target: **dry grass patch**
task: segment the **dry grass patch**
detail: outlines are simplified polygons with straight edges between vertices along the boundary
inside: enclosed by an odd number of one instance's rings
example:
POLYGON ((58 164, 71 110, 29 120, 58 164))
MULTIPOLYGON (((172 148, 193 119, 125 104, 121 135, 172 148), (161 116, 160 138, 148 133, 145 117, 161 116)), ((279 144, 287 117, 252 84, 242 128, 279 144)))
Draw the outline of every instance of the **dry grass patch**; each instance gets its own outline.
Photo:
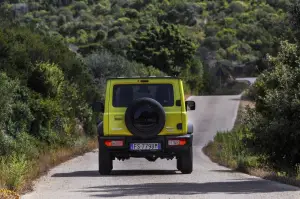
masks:
POLYGON ((16 193, 12 191, 5 189, 0 189, 0 199, 20 199, 20 196, 16 193))
POLYGON ((27 191, 32 190, 32 182, 36 179, 43 175, 44 175, 52 168, 77 156, 83 155, 84 153, 89 152, 97 148, 97 144, 98 144, 96 137, 95 139, 88 139, 85 143, 84 141, 76 146, 71 148, 61 148, 49 151, 49 152, 44 153, 39 156, 38 160, 32 162, 31 164, 31 168, 33 168, 28 171, 28 174, 25 185, 19 190, 21 193, 25 193, 27 191))
MULTIPOLYGON (((7 157, 0 157, 0 188, 11 190, 20 193, 24 193, 28 191, 32 190, 32 183, 34 180, 47 173, 49 169, 56 166, 61 163, 69 160, 77 156, 82 155, 87 152, 91 151, 97 148, 97 138, 90 138, 80 137, 75 143, 72 147, 60 148, 53 148, 42 150, 45 152, 41 152, 36 159, 28 159, 25 155, 15 154, 11 156, 7 157)), ((2 197, 0 194, 0 199, 2 197)))

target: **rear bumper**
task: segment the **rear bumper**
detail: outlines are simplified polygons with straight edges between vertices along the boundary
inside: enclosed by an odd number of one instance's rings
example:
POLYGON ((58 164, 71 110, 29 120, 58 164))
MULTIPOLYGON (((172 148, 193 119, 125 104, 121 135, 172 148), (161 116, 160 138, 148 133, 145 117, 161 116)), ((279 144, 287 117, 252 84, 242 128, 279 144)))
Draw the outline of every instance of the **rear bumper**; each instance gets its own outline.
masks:
POLYGON ((155 138, 151 139, 143 140, 136 137, 131 136, 117 137, 106 137, 100 136, 98 137, 99 145, 99 151, 104 150, 109 152, 112 156, 113 157, 115 157, 119 159, 127 159, 131 157, 151 157, 164 158, 168 158, 172 159, 172 158, 180 156, 180 155, 188 150, 192 145, 193 139, 193 135, 191 134, 185 134, 187 135, 179 136, 156 136, 155 138), (153 151, 131 151, 130 148, 130 143, 160 143, 161 145, 161 150, 153 151), (108 140, 122 140, 125 144, 121 147, 109 147, 105 145, 105 141, 107 141, 108 140), (171 139, 184 139, 186 140, 186 144, 181 146, 169 146, 167 141, 171 139))

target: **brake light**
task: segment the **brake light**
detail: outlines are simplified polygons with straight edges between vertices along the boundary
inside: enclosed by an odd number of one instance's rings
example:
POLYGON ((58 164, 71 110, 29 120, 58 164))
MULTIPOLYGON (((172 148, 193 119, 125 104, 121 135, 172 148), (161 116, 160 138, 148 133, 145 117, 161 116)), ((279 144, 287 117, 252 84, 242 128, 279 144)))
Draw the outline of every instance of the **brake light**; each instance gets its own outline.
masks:
POLYGON ((186 142, 187 144, 186 139, 171 139, 173 140, 168 140, 168 145, 171 146, 182 146, 186 144, 186 142))
POLYGON ((108 147, 117 147, 125 145, 124 144, 123 140, 107 140, 103 143, 108 147))

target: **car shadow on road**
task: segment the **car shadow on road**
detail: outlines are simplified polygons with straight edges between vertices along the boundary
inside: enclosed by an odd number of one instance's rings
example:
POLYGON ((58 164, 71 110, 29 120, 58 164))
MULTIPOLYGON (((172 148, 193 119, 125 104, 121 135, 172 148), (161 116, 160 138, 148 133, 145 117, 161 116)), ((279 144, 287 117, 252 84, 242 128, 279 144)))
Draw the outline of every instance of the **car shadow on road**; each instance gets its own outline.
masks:
POLYGON ((176 171, 177 170, 113 170, 111 174, 109 175, 100 175, 98 171, 93 170, 91 171, 77 171, 65 173, 56 173, 51 176, 52 177, 111 177, 122 176, 126 176, 153 175, 172 175, 177 174, 176 171))
POLYGON ((195 183, 147 183, 143 184, 121 185, 115 185, 103 186, 89 187, 84 190, 79 191, 84 192, 91 195, 89 197, 100 197, 111 198, 128 196, 131 197, 135 196, 156 195, 192 195, 214 193, 239 194, 266 193, 292 191, 296 191, 297 189, 293 187, 288 187, 282 188, 269 181, 247 179, 245 180, 234 181, 224 182, 217 182, 195 183))
POLYGON ((220 169, 218 170, 210 170, 210 172, 214 172, 225 173, 242 173, 236 170, 226 169, 220 169))

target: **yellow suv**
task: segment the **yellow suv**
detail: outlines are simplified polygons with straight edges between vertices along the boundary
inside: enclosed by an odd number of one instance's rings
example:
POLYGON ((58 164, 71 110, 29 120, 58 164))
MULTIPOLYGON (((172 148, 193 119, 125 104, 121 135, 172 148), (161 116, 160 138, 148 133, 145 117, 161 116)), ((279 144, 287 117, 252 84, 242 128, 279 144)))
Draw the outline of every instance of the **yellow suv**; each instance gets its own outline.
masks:
POLYGON ((195 110, 195 102, 191 101, 185 101, 183 83, 181 79, 172 77, 136 77, 132 78, 112 78, 107 80, 106 89, 105 103, 97 102, 94 105, 94 111, 104 112, 103 121, 98 124, 99 158, 99 172, 102 176, 110 174, 113 168, 113 159, 123 160, 131 158, 145 158, 150 161, 154 161, 161 157, 169 160, 175 158, 177 159, 177 167, 182 173, 187 174, 191 173, 193 169, 193 152, 192 148, 193 132, 193 126, 188 122, 187 115, 187 110, 195 110))

